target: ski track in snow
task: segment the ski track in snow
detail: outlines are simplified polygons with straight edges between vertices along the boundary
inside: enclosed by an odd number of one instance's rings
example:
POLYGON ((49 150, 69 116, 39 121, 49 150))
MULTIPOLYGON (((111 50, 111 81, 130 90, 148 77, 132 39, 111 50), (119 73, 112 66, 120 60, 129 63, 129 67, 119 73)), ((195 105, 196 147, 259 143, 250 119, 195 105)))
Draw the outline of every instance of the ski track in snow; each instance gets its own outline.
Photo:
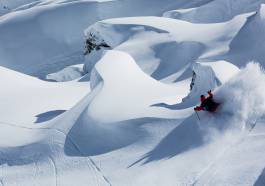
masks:
POLYGON ((220 159, 222 159, 223 156, 233 148, 237 146, 238 144, 243 143, 243 142, 246 138, 251 137, 252 130, 253 130, 258 122, 258 120, 256 120, 255 123, 250 125, 250 129, 247 129, 247 131, 242 131, 245 133, 240 135, 236 141, 235 142, 231 144, 226 148, 219 154, 218 154, 216 158, 211 162, 200 172, 191 185, 194 186, 199 182, 200 178, 204 175, 209 171, 210 171, 212 167, 214 167, 216 163, 218 163, 220 159))
MULTIPOLYGON (((88 161, 88 166, 90 170, 90 167, 94 167, 91 169, 94 174, 95 174, 95 179, 97 183, 98 186, 99 184, 98 179, 96 175, 100 175, 105 182, 110 186, 113 186, 106 176, 104 174, 102 171, 92 158, 88 156, 86 156, 86 157, 88 161)), ((25 129, 34 130, 45 130, 56 131, 62 134, 66 137, 67 135, 65 132, 56 128, 34 128, 22 126, 18 126, 13 124, 2 122, 0 122, 0 125, 7 125, 13 127, 25 129)), ((51 165, 53 166, 54 172, 55 181, 54 181, 56 186, 58 185, 58 169, 56 165, 56 160, 51 156, 53 155, 48 155, 49 160, 51 161, 51 165)), ((69 138, 76 149, 80 154, 85 156, 84 154, 80 149, 74 142, 71 138, 70 136, 69 138)), ((57 160, 60 161, 60 159, 57 160)), ((63 146, 63 143, 62 144, 63 146)))
POLYGON ((58 172, 55 161, 52 156, 48 156, 49 160, 50 160, 54 170, 55 185, 56 186, 58 185, 58 172))
MULTIPOLYGON (((95 171, 100 175, 101 175, 103 179, 108 185, 113 186, 106 176, 104 174, 97 164, 95 162, 91 157, 87 156, 87 158, 92 166, 94 171, 95 171)), ((69 136, 69 138, 71 141, 71 142, 81 155, 85 156, 85 155, 75 143, 71 138, 71 136, 69 136)), ((64 132, 60 131, 61 132, 65 134, 66 135, 64 132)))

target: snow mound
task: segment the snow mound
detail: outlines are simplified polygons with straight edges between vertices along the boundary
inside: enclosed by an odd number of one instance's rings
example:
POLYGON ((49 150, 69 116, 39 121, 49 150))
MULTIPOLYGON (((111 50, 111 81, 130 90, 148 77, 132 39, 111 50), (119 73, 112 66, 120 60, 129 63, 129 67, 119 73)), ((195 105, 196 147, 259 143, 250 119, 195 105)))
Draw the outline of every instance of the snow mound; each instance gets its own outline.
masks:
POLYGON ((88 108, 88 114, 95 120, 106 122, 111 122, 144 117, 169 117, 177 118, 182 115, 183 116, 190 112, 183 110, 178 113, 169 111, 162 108, 149 107, 152 105, 161 102, 171 103, 172 101, 177 102, 181 102, 182 99, 188 91, 188 83, 180 83, 176 85, 168 85, 157 81, 144 73, 138 66, 130 55, 124 52, 112 50, 114 51, 108 51, 98 63, 95 67, 97 73, 92 73, 100 78, 94 77, 91 79, 103 80, 104 84, 103 88, 93 100, 88 108), (101 117, 103 113, 105 117, 101 117))
POLYGON ((199 96, 210 90, 213 90, 226 82, 232 77, 239 72, 239 68, 232 64, 228 62, 224 61, 218 61, 216 62, 209 62, 205 63, 201 62, 198 62, 193 65, 193 79, 191 85, 191 91, 187 97, 183 100, 190 100, 197 101, 199 96))
POLYGON ((72 80, 77 79, 83 76, 84 75, 83 66, 84 65, 72 65, 74 66, 69 66, 60 71, 55 73, 49 74, 46 76, 46 80, 49 80, 59 82, 71 81, 72 80))
POLYGON ((48 120, 61 114, 63 111, 71 109, 78 101, 90 91, 88 82, 70 82, 56 83, 43 81, 39 79, 7 69, 3 67, 0 67, 0 81, 1 85, 0 98, 1 105, 0 106, 0 123, 3 122, 12 123, 16 125, 30 126, 34 123, 40 123, 44 121, 48 120))

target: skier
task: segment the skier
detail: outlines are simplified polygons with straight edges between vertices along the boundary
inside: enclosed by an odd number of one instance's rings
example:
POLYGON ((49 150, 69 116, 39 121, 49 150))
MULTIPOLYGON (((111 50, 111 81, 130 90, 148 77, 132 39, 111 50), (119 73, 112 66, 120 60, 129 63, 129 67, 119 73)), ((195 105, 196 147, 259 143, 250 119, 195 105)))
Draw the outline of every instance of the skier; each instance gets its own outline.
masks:
POLYGON ((220 105, 213 100, 213 95, 211 91, 212 90, 208 91, 208 95, 207 99, 204 95, 201 95, 200 102, 201 100, 201 104, 200 106, 196 106, 194 109, 195 111, 199 111, 204 110, 211 112, 215 112, 217 108, 220 105))

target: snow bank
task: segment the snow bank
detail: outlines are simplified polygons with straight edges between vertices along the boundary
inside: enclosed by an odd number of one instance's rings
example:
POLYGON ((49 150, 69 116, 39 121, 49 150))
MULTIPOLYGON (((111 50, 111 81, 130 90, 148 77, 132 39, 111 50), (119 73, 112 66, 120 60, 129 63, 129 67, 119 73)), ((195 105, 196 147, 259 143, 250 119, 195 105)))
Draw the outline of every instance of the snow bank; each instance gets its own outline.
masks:
POLYGON ((208 63, 199 62, 195 63, 192 68, 194 73, 192 82, 191 87, 191 91, 188 96, 184 99, 184 103, 185 101, 192 102, 198 102, 200 95, 205 94, 207 91, 212 90, 220 86, 230 79, 232 77, 239 72, 239 68, 238 68, 234 65, 228 62, 224 61, 218 61, 216 62, 206 62, 208 63))

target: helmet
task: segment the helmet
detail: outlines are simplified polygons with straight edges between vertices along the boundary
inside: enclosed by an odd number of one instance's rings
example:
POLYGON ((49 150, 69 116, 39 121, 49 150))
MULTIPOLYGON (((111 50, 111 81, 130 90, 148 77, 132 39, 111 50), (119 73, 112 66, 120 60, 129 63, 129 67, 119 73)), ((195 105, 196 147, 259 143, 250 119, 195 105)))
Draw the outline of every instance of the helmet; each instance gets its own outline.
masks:
POLYGON ((201 102, 205 100, 206 99, 204 95, 201 95, 200 98, 201 102))

